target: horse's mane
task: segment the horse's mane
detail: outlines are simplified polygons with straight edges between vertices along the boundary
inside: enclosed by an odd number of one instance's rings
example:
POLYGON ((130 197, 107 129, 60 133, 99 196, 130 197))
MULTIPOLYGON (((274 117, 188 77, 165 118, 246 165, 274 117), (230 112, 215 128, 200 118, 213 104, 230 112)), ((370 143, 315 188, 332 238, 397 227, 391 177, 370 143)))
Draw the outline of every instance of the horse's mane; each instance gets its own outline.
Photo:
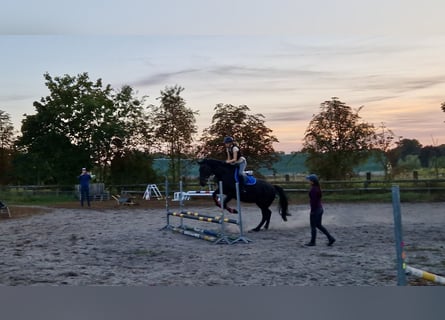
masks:
POLYGON ((205 162, 211 165, 215 165, 228 167, 232 168, 233 166, 229 164, 224 161, 219 160, 210 158, 206 158, 201 160, 203 162, 205 162))

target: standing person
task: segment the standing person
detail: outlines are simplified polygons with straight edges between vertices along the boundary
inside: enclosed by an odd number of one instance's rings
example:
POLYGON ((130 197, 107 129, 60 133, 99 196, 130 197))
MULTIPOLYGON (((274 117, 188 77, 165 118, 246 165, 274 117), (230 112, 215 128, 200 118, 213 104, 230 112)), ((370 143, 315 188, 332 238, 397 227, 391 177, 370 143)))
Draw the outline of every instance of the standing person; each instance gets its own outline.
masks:
POLYGON ((247 164, 246 158, 242 154, 239 146, 235 144, 234 139, 229 136, 224 138, 223 142, 225 145, 227 157, 226 163, 239 166, 239 171, 238 173, 241 178, 239 182, 240 184, 240 192, 246 192, 245 187, 246 182, 247 178, 245 171, 247 164))
POLYGON ((87 168, 82 168, 81 174, 78 177, 80 185, 81 206, 83 207, 84 205, 84 200, 86 199, 88 207, 90 207, 89 187, 89 182, 90 184, 91 177, 90 173, 85 169, 87 168))
POLYGON ((324 212, 321 200, 322 196, 322 192, 318 178, 315 174, 311 174, 305 178, 310 182, 311 185, 309 193, 310 203, 310 216, 311 236, 311 240, 304 246, 315 246, 316 242, 317 228, 326 235, 328 239, 327 245, 330 246, 336 241, 322 224, 322 216, 324 212))

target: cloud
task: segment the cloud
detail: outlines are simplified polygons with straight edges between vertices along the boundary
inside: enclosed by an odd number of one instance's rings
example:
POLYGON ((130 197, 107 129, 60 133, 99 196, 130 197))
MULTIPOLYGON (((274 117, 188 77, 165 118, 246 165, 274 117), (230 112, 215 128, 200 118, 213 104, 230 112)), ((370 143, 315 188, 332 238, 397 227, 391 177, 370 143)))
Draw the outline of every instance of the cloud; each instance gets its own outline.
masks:
POLYGON ((21 101, 26 100, 35 99, 35 97, 34 95, 16 94, 12 94, 8 95, 4 95, 0 96, 0 100, 1 102, 10 101, 21 101))
POLYGON ((313 113, 312 113, 297 111, 298 110, 291 112, 285 112, 266 113, 264 114, 266 118, 267 122, 293 122, 304 121, 308 122, 311 118, 313 113))
POLYGON ((215 74, 219 76, 241 76, 255 78, 272 78, 295 77, 316 77, 325 76, 329 74, 328 72, 315 71, 304 69, 293 68, 259 67, 251 67, 240 65, 228 65, 224 66, 221 66, 210 69, 209 72, 215 74))
POLYGON ((441 75, 442 76, 427 76, 415 78, 411 77, 399 77, 377 76, 366 76, 362 77, 360 82, 360 78, 351 79, 351 82, 356 82, 355 88, 361 90, 383 90, 392 92, 397 93, 402 93, 409 92, 414 90, 418 90, 430 88, 437 85, 444 84, 445 82, 445 76, 441 75))
POLYGON ((144 86, 157 85, 164 85, 168 82, 171 82, 170 79, 176 76, 183 75, 195 74, 199 72, 201 70, 197 69, 183 69, 185 70, 181 70, 172 72, 168 72, 158 73, 150 76, 133 82, 132 85, 144 86))

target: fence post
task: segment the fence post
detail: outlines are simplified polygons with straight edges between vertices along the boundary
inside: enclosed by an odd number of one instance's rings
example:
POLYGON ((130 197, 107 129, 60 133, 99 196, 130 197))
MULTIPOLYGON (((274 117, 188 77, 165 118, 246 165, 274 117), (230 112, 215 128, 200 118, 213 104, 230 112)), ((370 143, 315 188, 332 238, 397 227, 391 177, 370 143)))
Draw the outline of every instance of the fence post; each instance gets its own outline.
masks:
POLYGON ((406 286, 406 279, 405 268, 403 247, 402 226, 401 214, 400 205, 400 191, 398 185, 392 185, 392 202, 393 206, 394 226, 395 240, 397 259, 397 286, 406 286))

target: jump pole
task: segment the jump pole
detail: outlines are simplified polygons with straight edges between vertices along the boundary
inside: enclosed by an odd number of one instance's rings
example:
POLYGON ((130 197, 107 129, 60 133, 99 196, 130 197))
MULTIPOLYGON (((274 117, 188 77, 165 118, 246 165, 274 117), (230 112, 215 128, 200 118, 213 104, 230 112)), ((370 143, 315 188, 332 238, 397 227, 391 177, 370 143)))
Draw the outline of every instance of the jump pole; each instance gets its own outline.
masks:
POLYGON ((195 232, 186 227, 182 227, 184 226, 180 227, 170 227, 170 229, 174 232, 193 237, 211 242, 215 242, 217 238, 217 237, 210 235, 203 234, 199 232, 195 232))
MULTIPOLYGON (((168 186, 168 178, 169 177, 165 176, 165 204, 167 214, 169 211, 169 203, 168 198, 169 196, 168 191, 169 193, 168 186)), ((168 228, 170 226, 169 215, 166 216, 167 222, 166 226, 160 230, 168 228)))
POLYGON ((222 222, 221 223, 221 236, 215 241, 215 245, 216 244, 223 242, 228 243, 226 244, 231 244, 233 243, 225 233, 225 226, 224 219, 225 212, 224 208, 223 187, 222 181, 219 181, 220 198, 221 218, 222 222))
POLYGON ((394 227, 395 242, 397 259, 397 286, 406 286, 406 279, 405 268, 406 266, 404 260, 405 255, 403 251, 403 246, 404 246, 402 234, 402 225, 400 203, 400 191, 398 185, 392 185, 392 203, 393 207, 394 227))
POLYGON ((406 274, 410 274, 414 276, 440 284, 445 285, 445 278, 423 270, 412 267, 408 265, 404 262, 405 254, 403 250, 404 245, 402 235, 402 226, 400 204, 400 193, 399 186, 395 185, 392 188, 392 198, 393 204, 394 222, 394 226, 396 243, 397 263, 397 267, 398 285, 406 285, 406 274))
MULTIPOLYGON (((166 200, 167 224, 161 230, 169 229, 175 232, 216 243, 223 242, 230 244, 236 239, 233 237, 228 236, 224 234, 224 222, 238 224, 237 220, 231 219, 226 219, 224 216, 224 209, 223 209, 220 217, 209 216, 183 210, 183 198, 180 199, 180 206, 181 212, 170 212, 168 202, 168 179, 167 176, 165 180, 166 200), (208 222, 219 223, 221 226, 221 234, 208 230, 195 227, 184 226, 183 219, 184 218, 208 222), (176 227, 170 224, 170 216, 175 216, 180 218, 180 226, 176 227)), ((222 191, 222 182, 220 182, 221 191, 220 195, 221 200, 223 196, 222 191)), ((183 191, 182 181, 180 181, 180 192, 183 191)))
MULTIPOLYGON (((160 230, 169 229, 175 232, 217 243, 223 243, 232 244, 241 241, 245 243, 251 242, 251 240, 244 236, 243 231, 242 217, 240 201, 239 183, 236 183, 236 185, 238 220, 225 218, 225 213, 223 201, 224 198, 222 181, 219 182, 221 215, 219 216, 211 216, 200 214, 196 212, 183 211, 183 200, 181 196, 179 200, 180 204, 180 212, 170 212, 168 202, 168 181, 166 176, 166 187, 165 185, 166 195, 167 225, 160 230), (213 231, 199 228, 186 226, 183 221, 184 218, 208 222, 219 223, 221 232, 219 234, 213 231), (240 230, 240 237, 228 236, 225 232, 225 223, 237 224, 240 230), (170 224, 170 216, 180 217, 180 226, 175 227, 170 224)), ((183 191, 182 180, 179 184, 181 194, 183 191)))
POLYGON ((231 243, 235 243, 239 241, 243 241, 244 243, 248 243, 252 241, 248 238, 244 236, 243 232, 242 214, 240 201, 240 197, 239 182, 236 182, 236 186, 235 184, 236 189, 237 201, 238 221, 238 225, 240 230, 240 236, 231 243))
POLYGON ((445 277, 442 277, 428 272, 423 270, 412 267, 407 265, 406 268, 406 273, 409 274, 413 275, 420 278, 444 285, 445 285, 445 277))
POLYGON ((205 222, 210 222, 219 224, 226 223, 238 224, 237 220, 227 218, 219 216, 212 217, 212 216, 197 213, 193 212, 181 211, 183 212, 169 212, 168 214, 169 216, 173 216, 181 218, 185 218, 193 220, 197 220, 205 222))

